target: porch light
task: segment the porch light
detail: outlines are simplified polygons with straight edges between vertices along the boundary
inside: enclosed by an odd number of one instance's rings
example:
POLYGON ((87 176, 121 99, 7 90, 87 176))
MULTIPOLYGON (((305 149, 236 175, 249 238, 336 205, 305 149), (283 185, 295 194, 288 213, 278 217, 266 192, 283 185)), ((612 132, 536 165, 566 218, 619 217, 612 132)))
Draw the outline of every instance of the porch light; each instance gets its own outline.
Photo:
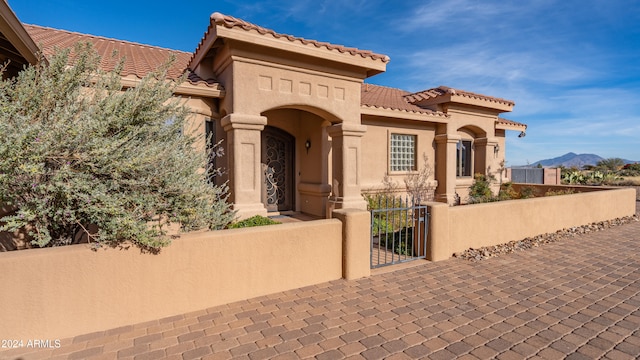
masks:
POLYGON ((307 139, 305 143, 305 146, 307 154, 308 154, 309 150, 311 146, 311 143, 310 139, 307 139))
POLYGON ((497 155, 499 153, 500 149, 499 143, 498 145, 497 143, 494 147, 494 154, 497 155))

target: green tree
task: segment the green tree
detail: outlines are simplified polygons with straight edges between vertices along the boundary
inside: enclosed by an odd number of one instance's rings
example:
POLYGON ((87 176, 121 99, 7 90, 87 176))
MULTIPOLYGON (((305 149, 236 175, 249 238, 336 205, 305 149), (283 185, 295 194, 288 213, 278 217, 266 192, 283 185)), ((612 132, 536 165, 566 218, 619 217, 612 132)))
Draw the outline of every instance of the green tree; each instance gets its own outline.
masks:
POLYGON ((45 63, 25 68, 16 78, 0 82, 0 133, 3 137, 0 147, 0 201, 13 207, 16 211, 2 218, 0 230, 25 230, 32 238, 32 244, 40 247, 68 244, 78 235, 85 235, 93 244, 115 246, 129 241, 145 250, 157 251, 170 242, 165 232, 168 224, 177 223, 184 231, 207 227, 216 229, 225 227, 234 216, 227 201, 227 187, 208 183, 205 167, 207 154, 194 150, 195 136, 182 132, 189 111, 172 96, 173 84, 165 79, 169 63, 143 79, 138 86, 124 90, 121 86, 119 72, 122 60, 113 72, 101 72, 98 67, 100 59, 89 44, 80 44, 72 51, 60 51, 45 63))

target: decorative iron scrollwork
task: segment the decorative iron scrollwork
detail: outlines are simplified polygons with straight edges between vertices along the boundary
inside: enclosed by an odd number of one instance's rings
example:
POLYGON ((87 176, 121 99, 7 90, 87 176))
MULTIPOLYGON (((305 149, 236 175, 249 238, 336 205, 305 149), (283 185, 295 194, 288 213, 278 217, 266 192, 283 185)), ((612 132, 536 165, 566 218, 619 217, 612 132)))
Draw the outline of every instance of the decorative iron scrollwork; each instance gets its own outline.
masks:
POLYGON ((276 205, 284 202, 286 195, 286 176, 287 172, 286 155, 286 143, 281 139, 267 135, 266 138, 266 165, 265 169, 266 195, 267 205, 276 205))

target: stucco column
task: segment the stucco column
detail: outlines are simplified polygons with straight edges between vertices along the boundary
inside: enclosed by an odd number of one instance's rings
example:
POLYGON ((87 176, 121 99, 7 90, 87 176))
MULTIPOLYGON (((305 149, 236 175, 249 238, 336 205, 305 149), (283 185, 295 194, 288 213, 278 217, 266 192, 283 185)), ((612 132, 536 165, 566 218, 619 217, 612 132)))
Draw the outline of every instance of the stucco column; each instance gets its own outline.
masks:
POLYGON ((343 209, 350 208, 366 210, 367 204, 361 194, 361 166, 362 162, 361 147, 361 138, 366 131, 366 126, 358 124, 342 123, 327 127, 327 133, 332 139, 332 185, 331 194, 327 206, 327 217, 330 217, 332 209, 343 209))
POLYGON ((350 280, 370 276, 370 251, 371 241, 370 236, 371 224, 371 220, 369 211, 350 209, 341 209, 333 212, 333 216, 342 222, 343 252, 343 278, 350 280))
POLYGON ((449 234, 449 211, 450 207, 444 204, 431 202, 427 204, 430 216, 429 221, 429 229, 427 235, 427 246, 426 250, 427 259, 431 261, 447 260, 451 256, 449 234))
POLYGON ((261 185, 262 177, 260 169, 261 149, 261 132, 267 123, 267 118, 263 116, 240 114, 233 113, 224 117, 221 122, 224 129, 227 133, 227 152, 229 159, 229 181, 231 193, 230 199, 233 203, 233 209, 237 211, 237 216, 242 219, 257 215, 267 216, 267 211, 261 201, 261 185))
POLYGON ((484 173, 490 176, 493 175, 498 179, 500 174, 498 169, 499 165, 498 154, 495 150, 499 143, 497 138, 478 138, 474 140, 475 152, 480 155, 474 167, 476 173, 484 173))
POLYGON ((436 149, 436 179, 438 183, 435 196, 437 201, 446 203, 450 205, 455 204, 456 192, 455 194, 456 182, 456 151, 458 142, 461 140, 461 136, 450 134, 435 135, 436 149))

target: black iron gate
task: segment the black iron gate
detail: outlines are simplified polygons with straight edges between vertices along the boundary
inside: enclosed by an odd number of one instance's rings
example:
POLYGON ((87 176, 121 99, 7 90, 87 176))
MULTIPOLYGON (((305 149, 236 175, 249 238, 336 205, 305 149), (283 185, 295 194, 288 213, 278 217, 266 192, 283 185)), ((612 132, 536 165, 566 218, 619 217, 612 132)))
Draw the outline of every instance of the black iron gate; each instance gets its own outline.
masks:
POLYGON ((408 197, 403 199, 399 197, 378 196, 376 200, 370 201, 371 207, 371 268, 375 268, 413 260, 426 258, 427 237, 428 229, 428 214, 426 205, 421 205, 408 197))

